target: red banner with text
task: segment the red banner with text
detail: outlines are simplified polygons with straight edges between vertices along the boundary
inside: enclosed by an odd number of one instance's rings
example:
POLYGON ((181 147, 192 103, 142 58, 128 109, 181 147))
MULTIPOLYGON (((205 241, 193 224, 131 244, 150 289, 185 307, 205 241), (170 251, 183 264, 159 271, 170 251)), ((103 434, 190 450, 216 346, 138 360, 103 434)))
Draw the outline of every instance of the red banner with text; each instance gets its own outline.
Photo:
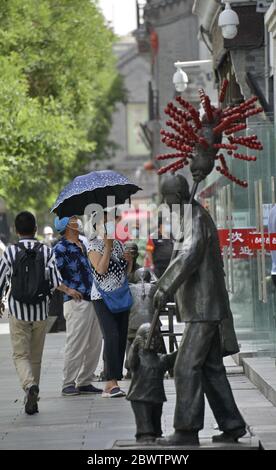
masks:
POLYGON ((236 258, 247 258, 255 255, 257 250, 261 250, 263 245, 265 250, 270 251, 276 250, 276 233, 272 233, 270 234, 267 232, 264 233, 263 240, 261 233, 257 232, 255 228, 248 228, 244 229, 232 228, 232 243, 230 243, 230 231, 227 229, 218 229, 220 245, 222 250, 227 247, 230 256, 230 247, 232 244, 232 256, 236 258))

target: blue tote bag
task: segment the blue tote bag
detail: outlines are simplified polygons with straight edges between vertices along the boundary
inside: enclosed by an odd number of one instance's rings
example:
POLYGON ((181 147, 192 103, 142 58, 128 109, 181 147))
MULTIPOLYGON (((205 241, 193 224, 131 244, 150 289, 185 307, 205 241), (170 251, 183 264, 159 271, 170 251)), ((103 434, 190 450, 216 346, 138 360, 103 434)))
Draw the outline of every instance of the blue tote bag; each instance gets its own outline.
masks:
MULTIPOLYGON (((95 285, 98 291, 101 295, 102 299, 109 310, 113 313, 118 313, 128 311, 131 307, 133 303, 133 298, 129 286, 127 276, 125 276, 125 279, 122 285, 118 288, 114 290, 110 291, 106 291, 101 288, 94 278, 95 285)), ((117 261, 113 258, 113 261, 118 265, 117 261)))
POLYGON ((124 283, 118 288, 114 290, 110 291, 105 291, 101 289, 97 282, 94 280, 97 289, 101 295, 102 299, 109 310, 113 313, 118 313, 126 311, 130 309, 133 303, 133 298, 129 286, 127 277, 126 276, 124 283))

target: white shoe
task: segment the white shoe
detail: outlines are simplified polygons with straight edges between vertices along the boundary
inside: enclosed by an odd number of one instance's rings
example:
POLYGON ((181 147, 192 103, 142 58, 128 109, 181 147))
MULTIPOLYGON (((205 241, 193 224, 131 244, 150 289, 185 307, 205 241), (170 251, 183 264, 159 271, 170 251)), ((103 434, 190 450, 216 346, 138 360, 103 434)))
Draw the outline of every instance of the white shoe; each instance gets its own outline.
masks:
POLYGON ((102 396, 104 398, 110 398, 121 397, 125 397, 126 395, 126 393, 117 386, 115 387, 113 387, 109 392, 105 391, 103 391, 102 396))

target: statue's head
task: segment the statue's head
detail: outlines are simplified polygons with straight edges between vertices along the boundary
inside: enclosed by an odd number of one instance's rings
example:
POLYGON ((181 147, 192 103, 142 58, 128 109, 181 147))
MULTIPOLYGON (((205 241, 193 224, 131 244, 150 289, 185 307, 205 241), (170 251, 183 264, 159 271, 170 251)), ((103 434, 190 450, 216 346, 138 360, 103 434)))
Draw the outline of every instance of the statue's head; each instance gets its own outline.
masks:
POLYGON ((135 282, 141 282, 150 283, 152 279, 151 269, 144 267, 140 267, 142 268, 138 268, 135 272, 135 274, 134 276, 135 282))
POLYGON ((215 161, 214 156, 214 152, 210 151, 202 150, 201 147, 198 147, 198 150, 193 157, 190 164, 190 168, 193 178, 194 182, 198 183, 204 180, 212 171, 214 167, 215 161))
POLYGON ((167 204, 171 208, 173 204, 180 204, 182 205, 188 202, 190 198, 190 194, 188 182, 184 176, 180 174, 176 175, 170 175, 162 182, 161 187, 161 193, 163 202, 167 204))
MULTIPOLYGON (((136 334, 136 338, 139 338, 141 342, 143 350, 145 348, 146 344, 150 331, 151 327, 151 323, 143 323, 138 329, 136 334)), ((156 329, 154 332, 149 349, 152 351, 156 351, 156 353, 159 349, 160 343, 160 334, 159 330, 156 329)))
POLYGON ((203 116, 202 121, 202 127, 198 133, 199 137, 208 143, 208 147, 198 143, 195 144, 195 151, 191 160, 190 167, 194 182, 199 182, 205 179, 212 171, 214 167, 217 150, 213 146, 221 143, 221 135, 216 135, 214 132, 214 128, 219 124, 220 118, 220 113, 213 111, 213 119, 211 123, 208 120, 206 115, 203 116))

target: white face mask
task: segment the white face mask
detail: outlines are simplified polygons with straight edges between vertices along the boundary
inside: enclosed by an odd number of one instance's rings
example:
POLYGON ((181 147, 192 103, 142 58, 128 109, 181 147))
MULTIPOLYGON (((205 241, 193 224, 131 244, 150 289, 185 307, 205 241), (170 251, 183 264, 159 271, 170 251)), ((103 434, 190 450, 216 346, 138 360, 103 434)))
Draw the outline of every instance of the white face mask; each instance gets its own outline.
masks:
POLYGON ((110 237, 114 236, 116 227, 115 223, 113 221, 109 221, 105 223, 105 229, 106 235, 110 237))
POLYGON ((83 225, 81 220, 78 220, 78 230, 81 234, 83 231, 83 225))

